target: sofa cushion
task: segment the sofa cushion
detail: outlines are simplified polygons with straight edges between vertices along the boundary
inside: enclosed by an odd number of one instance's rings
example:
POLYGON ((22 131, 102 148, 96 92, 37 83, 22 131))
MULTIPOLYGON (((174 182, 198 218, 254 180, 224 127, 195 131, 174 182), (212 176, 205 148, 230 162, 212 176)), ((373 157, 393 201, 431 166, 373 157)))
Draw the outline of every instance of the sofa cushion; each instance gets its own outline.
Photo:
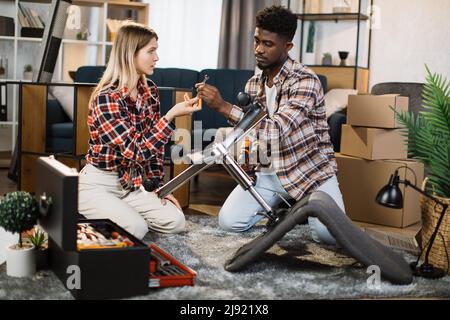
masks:
MULTIPOLYGON (((240 91, 244 91, 246 83, 254 74, 254 70, 242 70, 220 69, 205 69, 200 72, 199 77, 199 82, 203 81, 205 75, 209 75, 208 83, 218 88, 224 100, 237 105, 237 95, 240 91)), ((230 126, 225 118, 225 117, 209 108, 204 102, 202 110, 194 114, 194 120, 201 120, 203 129, 226 127, 230 126)), ((197 95, 195 89, 193 92, 193 96, 197 95)))
MULTIPOLYGON (((246 82, 254 75, 254 70, 211 69, 204 69, 199 74, 198 82, 202 82, 206 74, 208 77, 207 83, 217 87, 220 92, 223 99, 233 104, 237 104, 237 95, 240 91, 244 91, 246 82)), ((192 148, 197 149, 204 149, 210 142, 214 140, 215 131, 209 129, 217 129, 223 127, 229 127, 230 125, 224 116, 209 108, 207 104, 203 101, 203 108, 198 112, 194 113, 193 118, 194 121, 192 133, 192 148)), ((195 88, 193 90, 193 96, 197 95, 195 88)))
POLYGON ((166 114, 169 109, 173 106, 174 102, 173 94, 174 94, 173 90, 164 87, 170 87, 186 89, 192 90, 198 78, 198 72, 193 70, 188 69, 174 68, 155 68, 154 72, 151 76, 147 77, 152 80, 159 88, 160 102, 160 107, 161 115, 166 114))
POLYGON ((48 99, 47 103, 47 107, 46 118, 47 125, 50 125, 54 123, 66 122, 70 122, 71 120, 70 119, 64 111, 62 107, 59 102, 55 99, 48 99))
POLYGON ((55 137, 51 139, 50 144, 49 146, 52 153, 71 153, 73 148, 73 139, 69 138, 59 138, 55 137))
POLYGON ((102 76, 106 68, 105 66, 82 66, 77 69, 75 77, 75 82, 84 83, 98 83, 102 76))
POLYGON ((74 101, 74 87, 70 86, 50 86, 48 90, 49 90, 50 95, 57 100, 62 108, 66 114, 70 119, 70 121, 73 121, 74 107, 73 105, 74 101))
POLYGON ((340 111, 344 110, 347 106, 348 102, 348 95, 357 95, 357 90, 353 89, 349 89, 335 88, 337 89, 332 89, 325 94, 324 98, 325 102, 326 114, 327 119, 333 114, 340 111))
POLYGON ((57 123, 52 125, 51 128, 51 135, 52 137, 65 138, 72 138, 73 136, 73 123, 71 122, 66 122, 64 123, 57 123))
POLYGON ((194 70, 187 69, 173 68, 155 68, 154 72, 149 78, 159 87, 167 87, 184 88, 189 89, 193 88, 198 78, 198 72, 194 70))
POLYGON ((371 94, 377 95, 388 94, 400 94, 401 96, 405 96, 409 98, 409 111, 413 112, 416 117, 419 113, 419 112, 424 110, 422 106, 422 93, 424 85, 423 83, 396 82, 395 82, 387 82, 383 83, 379 83, 374 85, 371 90, 371 94))
POLYGON ((71 119, 67 116, 59 102, 55 99, 48 99, 47 103, 46 118, 46 148, 49 152, 53 152, 53 145, 52 141, 53 137, 52 126, 59 123, 70 123, 71 119))

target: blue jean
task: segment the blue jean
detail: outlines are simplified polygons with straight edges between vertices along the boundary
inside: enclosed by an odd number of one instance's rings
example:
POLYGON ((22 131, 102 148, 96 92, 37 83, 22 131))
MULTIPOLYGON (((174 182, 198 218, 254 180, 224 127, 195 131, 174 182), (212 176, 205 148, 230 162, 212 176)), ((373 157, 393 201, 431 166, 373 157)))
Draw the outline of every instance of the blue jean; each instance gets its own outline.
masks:
MULTIPOLYGON (((245 191, 238 185, 231 193, 226 200, 219 213, 219 226, 225 230, 235 232, 241 232, 249 229, 264 217, 256 213, 263 210, 260 204, 253 198, 249 192, 245 191)), ((276 173, 269 174, 257 172, 257 178, 255 188, 269 205, 273 208, 278 205, 283 201, 279 195, 287 200, 291 198, 282 185, 276 173)), ((328 244, 336 244, 335 240, 328 230, 317 218, 309 217, 308 222, 311 229, 313 239, 318 242, 322 242, 328 244)), ((345 209, 342 197, 336 176, 333 176, 316 190, 322 191, 328 194, 332 197, 343 212, 345 213, 345 209)))

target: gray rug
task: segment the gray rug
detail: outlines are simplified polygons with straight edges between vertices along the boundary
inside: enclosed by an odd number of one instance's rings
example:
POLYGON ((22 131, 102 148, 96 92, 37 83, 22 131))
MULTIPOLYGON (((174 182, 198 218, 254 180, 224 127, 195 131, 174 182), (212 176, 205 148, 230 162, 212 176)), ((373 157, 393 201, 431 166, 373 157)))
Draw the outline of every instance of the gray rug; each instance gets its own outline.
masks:
MULTIPOLYGON (((289 233, 274 247, 267 252, 255 263, 241 273, 230 273, 224 270, 223 266, 225 262, 238 248, 252 239, 263 231, 263 226, 258 226, 248 232, 241 234, 228 233, 217 228, 217 218, 204 215, 187 215, 187 232, 175 235, 148 234, 144 240, 148 242, 154 242, 198 273, 195 286, 157 289, 152 289, 148 295, 135 297, 134 299, 163 299, 167 300, 178 299, 190 300, 201 299, 280 299, 284 300, 295 299, 354 299, 377 298, 450 298, 450 276, 437 280, 429 280, 416 277, 411 285, 398 286, 382 281, 380 289, 369 288, 367 281, 369 275, 364 268, 355 261, 330 247, 318 245, 312 242, 307 225, 299 225, 289 233)), ((70 294, 51 271, 40 271, 31 279, 19 279, 7 277, 4 263, 0 268, 0 299, 73 299, 70 294)), ((405 254, 407 261, 413 261, 415 257, 405 254)))

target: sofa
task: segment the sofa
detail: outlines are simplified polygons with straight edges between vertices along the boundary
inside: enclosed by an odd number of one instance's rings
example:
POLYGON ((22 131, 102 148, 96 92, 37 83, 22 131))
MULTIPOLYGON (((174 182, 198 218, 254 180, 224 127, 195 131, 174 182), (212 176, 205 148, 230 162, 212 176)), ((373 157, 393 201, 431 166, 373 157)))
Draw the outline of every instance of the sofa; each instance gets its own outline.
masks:
MULTIPOLYGON (((50 94, 47 102, 46 123, 46 151, 50 153, 72 153, 74 144, 73 137, 73 123, 62 105, 62 100, 65 98, 59 100, 50 94)), ((83 66, 77 69, 74 81, 78 83, 98 83, 105 69, 104 66, 83 66)), ((70 93, 70 87, 66 87, 66 94, 71 95, 71 99, 66 99, 70 105, 69 107, 73 108, 73 93, 70 93)))
MULTIPOLYGON (((174 105, 175 99, 174 94, 177 88, 182 88, 187 89, 192 93, 192 97, 196 95, 195 84, 202 81, 207 74, 209 78, 207 83, 216 86, 225 100, 235 104, 237 103, 237 95, 240 91, 244 91, 245 83, 254 75, 254 70, 208 69, 202 70, 199 72, 194 70, 177 68, 156 68, 154 74, 150 77, 156 84, 159 88, 161 113, 164 114, 174 105)), ((64 111, 57 99, 49 99, 47 106, 46 133, 46 150, 50 153, 71 153, 73 146, 73 123, 64 111)), ((204 103, 202 110, 193 114, 192 147, 194 141, 202 141, 202 149, 211 142, 202 140, 205 131, 209 129, 216 129, 230 126, 227 121, 223 116, 212 110, 204 103)), ((84 83, 97 83, 105 70, 105 66, 82 66, 76 71, 75 82, 84 83)), ((327 86, 327 78, 319 74, 319 78, 326 93, 327 86)), ((170 156, 170 144, 166 150, 166 156, 170 156)))

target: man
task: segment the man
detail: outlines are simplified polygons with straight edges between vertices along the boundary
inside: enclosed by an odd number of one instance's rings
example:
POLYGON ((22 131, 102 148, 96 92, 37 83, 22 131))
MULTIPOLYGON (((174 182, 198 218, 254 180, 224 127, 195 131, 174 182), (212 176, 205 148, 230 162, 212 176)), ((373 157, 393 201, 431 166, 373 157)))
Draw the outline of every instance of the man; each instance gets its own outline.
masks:
MULTIPOLYGON (((258 12, 256 19, 256 27, 254 35, 254 52, 258 68, 262 70, 261 74, 253 76, 246 85, 246 90, 254 100, 266 109, 268 117, 262 121, 256 129, 260 145, 273 146, 275 140, 277 147, 271 149, 271 164, 265 168, 257 167, 255 188, 272 207, 278 205, 284 199, 293 198, 297 200, 314 191, 320 190, 329 194, 345 213, 344 205, 336 176, 337 169, 331 141, 329 136, 321 84, 316 74, 310 69, 298 62, 291 59, 288 53, 293 47, 292 41, 297 27, 297 17, 289 10, 280 6, 273 6, 258 12)), ((227 198, 219 214, 219 224, 222 229, 238 232, 249 229, 264 217, 257 213, 263 210, 248 192, 237 186, 227 198)), ((217 88, 207 84, 197 83, 198 96, 206 102, 208 106, 227 117, 231 123, 237 123, 243 116, 242 109, 223 100, 217 88)), ((336 244, 334 239, 323 224, 316 218, 310 218, 309 222, 314 240, 332 244, 336 244)))

